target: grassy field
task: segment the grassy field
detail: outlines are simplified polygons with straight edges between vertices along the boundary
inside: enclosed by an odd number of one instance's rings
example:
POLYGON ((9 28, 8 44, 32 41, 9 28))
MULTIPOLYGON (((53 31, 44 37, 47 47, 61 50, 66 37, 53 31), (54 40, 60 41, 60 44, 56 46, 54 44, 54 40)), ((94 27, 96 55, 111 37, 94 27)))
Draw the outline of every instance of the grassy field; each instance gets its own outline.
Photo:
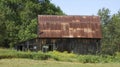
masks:
POLYGON ((38 60, 24 59, 0 59, 0 67, 120 67, 120 63, 84 63, 70 62, 59 62, 61 61, 57 62, 59 61, 45 60, 44 61, 38 60))

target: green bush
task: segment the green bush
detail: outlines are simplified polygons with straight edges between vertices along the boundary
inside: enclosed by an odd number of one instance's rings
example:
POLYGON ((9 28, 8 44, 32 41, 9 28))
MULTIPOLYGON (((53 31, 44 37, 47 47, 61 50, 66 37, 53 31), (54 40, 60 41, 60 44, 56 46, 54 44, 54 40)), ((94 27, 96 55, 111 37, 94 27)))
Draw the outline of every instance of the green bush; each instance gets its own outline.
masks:
POLYGON ((76 61, 76 57, 78 56, 72 53, 63 52, 63 53, 57 51, 53 51, 51 52, 46 53, 51 57, 49 58, 53 58, 54 60, 61 61, 72 61, 70 62, 75 61, 76 61))
POLYGON ((78 58, 79 62, 88 63, 96 63, 100 62, 100 58, 102 57, 90 55, 80 55, 78 58))
POLYGON ((34 54, 33 55, 33 59, 40 60, 47 60, 49 58, 49 54, 48 56, 47 54, 40 51, 34 54))
POLYGON ((26 52, 18 51, 5 49, 0 49, 0 59, 7 58, 23 58, 36 59, 45 60, 49 58, 48 55, 44 54, 46 53, 40 52, 29 52, 31 51, 26 52))
POLYGON ((29 52, 31 51, 25 52, 19 51, 8 49, 0 49, 0 59, 9 58, 25 58, 39 60, 45 60, 52 59, 58 61, 65 61, 74 62, 89 63, 105 63, 114 62, 118 62, 119 64, 120 60, 120 52, 115 52, 117 53, 113 56, 107 55, 78 55, 71 53, 64 52, 62 53, 57 51, 53 51, 46 53, 40 52, 42 51, 36 52, 29 52))
POLYGON ((15 56, 16 52, 15 50, 11 50, 5 49, 0 49, 0 59, 7 58, 12 58, 17 57, 15 56), (14 53, 15 53, 15 54, 14 55, 14 53))

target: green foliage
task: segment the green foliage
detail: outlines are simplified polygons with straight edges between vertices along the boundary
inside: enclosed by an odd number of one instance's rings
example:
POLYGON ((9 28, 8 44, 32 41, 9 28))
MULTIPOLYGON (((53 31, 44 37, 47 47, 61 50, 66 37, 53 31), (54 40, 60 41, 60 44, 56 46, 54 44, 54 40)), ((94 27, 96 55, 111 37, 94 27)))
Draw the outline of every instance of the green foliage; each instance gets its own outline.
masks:
POLYGON ((0 59, 7 58, 26 58, 31 59, 35 59, 39 60, 37 59, 44 60, 48 59, 49 56, 45 54, 42 52, 33 52, 27 51, 29 52, 24 52, 12 50, 4 49, 0 49, 0 59))
POLYGON ((53 15, 64 15, 64 14, 59 7, 58 7, 53 4, 48 0, 43 0, 45 1, 41 2, 38 0, 0 0, 0 46, 2 47, 6 47, 6 45, 10 45, 10 47, 13 47, 16 43, 30 39, 37 37, 37 16, 42 14, 42 15, 46 14, 53 15))
POLYGON ((103 8, 98 10, 98 14, 100 17, 101 21, 103 25, 107 25, 109 23, 110 19, 110 10, 107 8, 103 8))
POLYGON ((114 52, 120 51, 120 44, 119 39, 120 41, 120 14, 118 10, 118 13, 111 15, 110 14, 110 10, 106 8, 102 8, 104 9, 100 9, 98 12, 99 17, 100 16, 102 27, 102 37, 103 35, 102 42, 102 53, 105 54, 113 55, 116 53, 114 52))
POLYGON ((88 63, 96 63, 100 62, 100 56, 87 55, 82 56, 84 55, 80 55, 78 58, 79 62, 88 63))
POLYGON ((7 58, 14 58, 15 56, 15 54, 13 54, 17 52, 14 50, 2 49, 0 49, 0 59, 7 58))
POLYGON ((25 52, 18 51, 7 49, 0 49, 0 59, 9 58, 25 58, 39 60, 47 60, 52 59, 58 61, 64 61, 73 62, 88 63, 114 63, 112 62, 117 63, 115 62, 119 63, 120 61, 120 53, 118 52, 116 52, 114 56, 106 55, 78 55, 70 53, 64 52, 63 53, 56 51, 45 53, 38 51, 40 52, 29 52, 31 51, 25 52))
POLYGON ((70 62, 74 61, 77 61, 76 57, 78 56, 76 55, 71 53, 63 52, 63 53, 56 51, 52 51, 54 52, 49 52, 46 54, 50 56, 50 58, 52 58, 58 61, 72 61, 70 62))

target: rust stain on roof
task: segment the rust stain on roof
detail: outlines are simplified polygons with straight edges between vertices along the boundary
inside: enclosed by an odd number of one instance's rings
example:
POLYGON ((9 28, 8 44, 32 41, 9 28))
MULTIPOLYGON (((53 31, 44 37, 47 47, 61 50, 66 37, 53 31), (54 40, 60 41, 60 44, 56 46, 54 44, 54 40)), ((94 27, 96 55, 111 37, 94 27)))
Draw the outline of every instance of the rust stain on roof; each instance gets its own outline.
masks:
POLYGON ((66 16, 50 15, 39 15, 38 18, 38 36, 41 38, 99 38, 103 37, 101 35, 101 33, 100 18, 97 16, 66 16))

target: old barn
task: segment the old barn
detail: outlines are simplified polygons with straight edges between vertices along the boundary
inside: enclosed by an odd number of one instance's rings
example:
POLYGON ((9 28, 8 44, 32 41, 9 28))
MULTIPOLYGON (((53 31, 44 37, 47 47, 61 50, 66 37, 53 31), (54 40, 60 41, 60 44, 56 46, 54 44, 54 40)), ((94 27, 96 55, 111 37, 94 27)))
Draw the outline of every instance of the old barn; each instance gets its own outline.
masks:
POLYGON ((101 45, 101 33, 100 18, 97 16, 66 16, 50 15, 39 15, 38 18, 38 33, 37 31, 38 36, 37 38, 31 39, 27 41, 19 43, 16 47, 19 50, 28 50, 36 51, 41 50, 45 52, 46 51, 50 51, 54 50, 61 51, 61 52, 66 51, 81 54, 86 54, 90 53, 94 54, 100 51, 101 45))

